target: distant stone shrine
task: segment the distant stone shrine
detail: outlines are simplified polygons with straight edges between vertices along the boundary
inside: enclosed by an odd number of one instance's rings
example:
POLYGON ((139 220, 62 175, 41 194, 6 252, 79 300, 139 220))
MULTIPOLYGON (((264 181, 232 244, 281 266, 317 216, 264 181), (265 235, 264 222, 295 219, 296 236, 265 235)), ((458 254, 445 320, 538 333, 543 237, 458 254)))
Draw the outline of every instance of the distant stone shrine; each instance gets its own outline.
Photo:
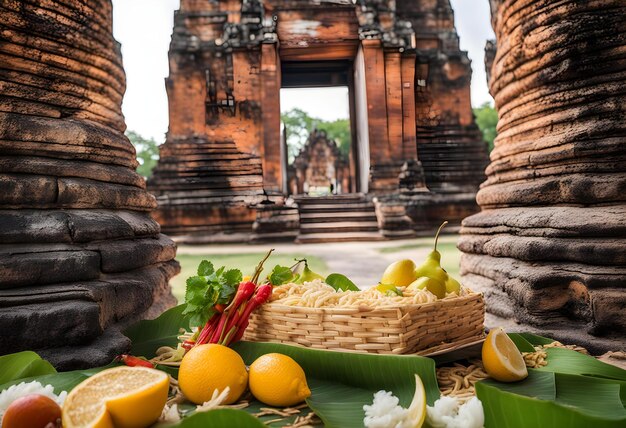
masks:
POLYGON ((280 88, 347 86, 349 91, 352 144, 347 177, 341 181, 342 192, 359 194, 364 203, 374 203, 381 236, 394 237, 428 233, 445 218, 453 222, 477 211, 475 196, 488 160, 484 141, 474 122, 470 102, 470 60, 460 48, 449 0, 422 1, 406 0, 335 0, 331 1, 283 0, 211 1, 181 0, 175 19, 169 54, 170 74, 166 81, 170 118, 166 142, 161 148, 161 158, 148 185, 160 204, 155 216, 166 232, 188 242, 255 240, 260 220, 271 225, 263 235, 291 239, 297 226, 297 208, 285 202, 290 193, 286 148, 280 136, 280 88), (288 219, 289 227, 281 223, 280 218, 288 219))
POLYGON ((314 130, 288 170, 289 192, 293 195, 300 195, 305 194, 313 196, 331 195, 345 193, 350 191, 350 184, 349 162, 347 156, 341 153, 335 141, 328 139, 325 131, 314 130))
POLYGON ((523 330, 537 329, 561 340, 586 346, 594 352, 626 349, 626 66, 623 53, 626 48, 626 6, 619 0, 584 2, 574 0, 521 2, 492 0, 492 20, 498 44, 489 46, 489 84, 499 113, 498 134, 487 172, 488 178, 476 197, 483 211, 464 220, 459 248, 464 252, 461 262, 462 281, 473 289, 484 292, 488 311, 496 316, 521 321, 523 330))
POLYGON ((112 37, 112 6, 110 0, 73 1, 64 0, 3 1, 0 7, 0 170, 0 354, 34 349, 61 370, 108 364, 118 354, 128 350, 131 342, 119 330, 143 318, 154 317, 175 303, 167 281, 181 269, 174 259, 176 248, 172 240, 161 234, 159 226, 149 215, 156 206, 155 198, 145 190, 145 180, 134 171, 137 165, 134 148, 124 134, 125 125, 121 110, 125 81, 119 45, 112 37))

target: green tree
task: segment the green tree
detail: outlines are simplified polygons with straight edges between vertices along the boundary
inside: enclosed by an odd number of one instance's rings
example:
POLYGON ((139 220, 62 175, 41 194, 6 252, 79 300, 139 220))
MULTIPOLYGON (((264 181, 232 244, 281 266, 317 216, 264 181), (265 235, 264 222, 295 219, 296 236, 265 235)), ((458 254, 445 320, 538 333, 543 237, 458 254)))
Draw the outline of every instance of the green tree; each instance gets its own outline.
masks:
POLYGON ((126 135, 129 139, 135 148, 137 156, 137 159, 140 165, 137 168, 137 173, 146 178, 150 177, 155 166, 159 158, 159 151, 157 142, 153 138, 147 139, 138 134, 137 132, 128 130, 126 135))
POLYGON ((341 152, 347 156, 350 152, 351 140, 351 136, 350 123, 349 119, 337 119, 333 121, 325 121, 318 118, 313 118, 306 112, 298 108, 294 108, 282 114, 281 115, 281 120, 285 125, 287 137, 288 157, 288 162, 292 163, 296 156, 305 144, 309 135, 313 129, 323 130, 326 131, 328 138, 336 141, 341 152))
POLYGON ((472 109, 476 119, 477 125, 483 134, 483 138, 488 142, 490 152, 493 148, 493 143, 496 136, 496 128, 498 120, 498 115, 496 109, 492 106, 490 102, 485 102, 480 107, 472 109))

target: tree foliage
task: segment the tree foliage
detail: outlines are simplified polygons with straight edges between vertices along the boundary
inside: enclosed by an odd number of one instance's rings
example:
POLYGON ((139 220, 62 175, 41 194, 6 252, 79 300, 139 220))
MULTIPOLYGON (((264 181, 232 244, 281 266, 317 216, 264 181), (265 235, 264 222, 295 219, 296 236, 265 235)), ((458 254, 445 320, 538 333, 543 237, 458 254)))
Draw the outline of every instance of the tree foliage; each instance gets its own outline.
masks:
POLYGON ((128 130, 126 135, 129 139, 135 148, 138 162, 140 164, 137 168, 137 173, 146 178, 150 177, 155 166, 159 158, 159 154, 158 143, 152 138, 146 139, 136 132, 128 130))
POLYGON ((496 136, 496 127, 498 120, 498 115, 496 109, 492 106, 490 102, 485 102, 480 107, 472 109, 476 118, 476 122, 483 135, 484 139, 488 142, 490 152, 493 148, 493 143, 496 136))
POLYGON ((322 130, 326 131, 328 138, 336 141, 340 150, 344 155, 348 156, 350 151, 351 141, 351 136, 350 123, 349 119, 337 119, 333 121, 325 121, 321 119, 312 117, 306 112, 298 108, 294 108, 281 115, 281 120, 285 125, 287 137, 288 157, 288 162, 292 163, 294 159, 305 144, 309 135, 313 129, 322 130))

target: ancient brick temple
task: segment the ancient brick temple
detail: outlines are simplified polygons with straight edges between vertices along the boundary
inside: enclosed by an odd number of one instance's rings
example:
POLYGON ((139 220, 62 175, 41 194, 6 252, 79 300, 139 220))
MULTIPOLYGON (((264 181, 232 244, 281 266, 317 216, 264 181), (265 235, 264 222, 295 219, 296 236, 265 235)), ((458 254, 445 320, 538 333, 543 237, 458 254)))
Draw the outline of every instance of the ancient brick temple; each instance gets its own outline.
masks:
POLYGON ((161 234, 159 226, 149 215, 156 206, 155 198, 145 190, 145 180, 134 172, 137 164, 133 147, 124 135, 125 125, 120 106, 125 89, 125 77, 118 43, 112 38, 112 8, 110 0, 26 0, 0 2, 0 354, 33 349, 62 369, 108 364, 115 355, 127 350, 130 341, 118 331, 138 319, 155 316, 175 302, 167 281, 179 270, 173 241, 161 234))
POLYGON ((499 114, 498 132, 487 173, 488 177, 476 197, 483 211, 464 220, 459 248, 464 252, 461 267, 464 282, 472 288, 484 291, 490 313, 503 318, 515 318, 526 325, 567 341, 586 345, 593 350, 626 348, 626 108, 626 6, 621 0, 577 1, 510 1, 492 0, 492 20, 497 39, 496 52, 490 52, 490 86, 499 114))
POLYGON ((380 237, 411 236, 439 224, 442 219, 457 221, 476 211, 475 194, 487 163, 486 147, 472 117, 469 90, 471 70, 466 53, 460 50, 449 0, 424 1, 352 0, 247 0, 241 1, 183 0, 176 15, 169 55, 170 75, 166 81, 170 110, 170 123, 166 142, 161 149, 161 159, 148 186, 160 202, 156 216, 164 231, 190 241, 241 240, 257 239, 260 222, 272 226, 264 230, 272 236, 292 238, 297 225, 297 207, 285 202, 289 193, 286 148, 280 134, 280 88, 347 85, 350 96, 352 143, 349 166, 349 191, 366 204, 374 204, 380 237))
POLYGON ((317 193, 321 195, 334 194, 340 194, 350 190, 351 186, 349 166, 349 159, 341 153, 335 141, 328 139, 325 130, 314 130, 310 135, 306 143, 295 158, 293 164, 287 169, 289 193, 293 195, 317 193))

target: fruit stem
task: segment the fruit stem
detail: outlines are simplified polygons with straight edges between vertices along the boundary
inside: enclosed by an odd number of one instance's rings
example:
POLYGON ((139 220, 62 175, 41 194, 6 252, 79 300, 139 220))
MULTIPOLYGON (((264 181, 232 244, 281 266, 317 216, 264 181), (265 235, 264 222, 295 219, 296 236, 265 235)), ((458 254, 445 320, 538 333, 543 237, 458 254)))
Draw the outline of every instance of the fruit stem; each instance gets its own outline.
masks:
POLYGON ((439 228, 437 232, 435 238, 434 249, 436 252, 437 248, 437 247, 439 235, 444 226, 448 225, 448 221, 444 221, 439 228))
POLYGON ((260 261, 256 268, 253 276, 251 280, 251 282, 255 283, 256 284, 263 269, 263 265, 265 262, 270 256, 274 250, 275 249, 270 249, 263 259, 260 261))

